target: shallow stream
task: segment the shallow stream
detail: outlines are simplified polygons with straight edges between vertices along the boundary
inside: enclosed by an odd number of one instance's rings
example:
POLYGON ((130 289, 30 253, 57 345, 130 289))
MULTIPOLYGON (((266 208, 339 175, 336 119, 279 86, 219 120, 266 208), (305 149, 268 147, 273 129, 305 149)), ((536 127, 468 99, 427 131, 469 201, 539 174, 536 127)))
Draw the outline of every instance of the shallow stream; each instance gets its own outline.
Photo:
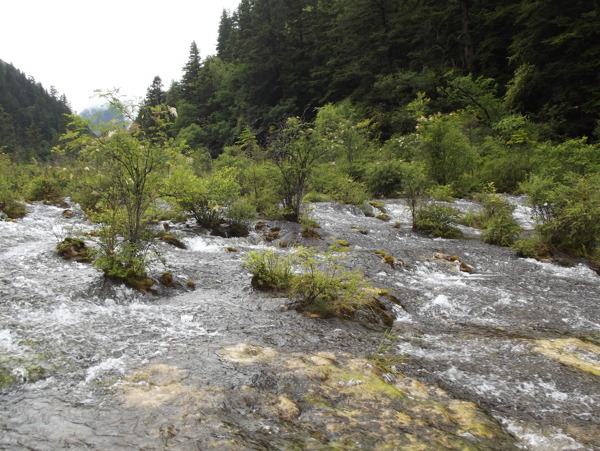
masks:
MULTIPOLYGON (((192 227, 172 224, 172 230, 188 247, 183 250, 159 242, 151 275, 172 271, 180 288, 161 290, 162 296, 146 295, 105 281, 99 272, 88 265, 62 260, 53 252, 59 240, 93 230, 76 208, 74 218, 63 218, 62 209, 37 203, 30 206, 30 213, 18 222, 0 222, 0 449, 64 449, 475 449, 600 450, 600 277, 581 262, 568 267, 517 258, 511 250, 481 243, 475 229, 464 229, 467 238, 456 240, 433 239, 411 232, 407 208, 402 201, 386 201, 390 222, 366 216, 357 207, 330 203, 313 204, 311 215, 320 225, 321 240, 302 240, 293 224, 278 223, 280 239, 267 244, 258 231, 246 239, 213 238, 192 227), (287 253, 294 242, 326 249, 338 238, 351 244, 344 265, 362 270, 373 284, 398 298, 395 325, 388 336, 352 322, 310 318, 285 308, 290 300, 253 291, 240 259, 246 251, 270 246, 287 253), (473 273, 461 272, 456 264, 434 255, 452 255, 473 268, 473 273), (394 365, 384 372, 370 354, 378 353, 394 365), (393 268, 376 253, 378 249, 396 258, 393 268), (185 284, 194 281, 194 291, 185 284)), ((517 219, 525 229, 534 225, 522 200, 515 197, 517 219)), ((478 207, 470 201, 456 203, 461 210, 478 207)))

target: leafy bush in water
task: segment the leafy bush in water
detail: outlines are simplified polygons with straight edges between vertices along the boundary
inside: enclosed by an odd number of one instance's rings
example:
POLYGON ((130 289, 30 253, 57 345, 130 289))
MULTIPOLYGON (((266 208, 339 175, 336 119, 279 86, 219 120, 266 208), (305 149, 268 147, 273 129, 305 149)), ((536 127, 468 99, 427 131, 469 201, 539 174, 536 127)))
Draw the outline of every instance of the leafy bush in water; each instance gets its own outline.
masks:
POLYGON ((528 183, 522 185, 522 189, 529 196, 539 221, 536 229, 546 243, 587 256, 593 255, 600 246, 600 174, 580 176, 571 173, 564 176, 564 183, 552 182, 540 176, 532 177, 528 183))
POLYGON ((506 213, 502 213, 492 217, 488 222, 487 228, 483 232, 482 237, 483 241, 489 244, 493 244, 503 246, 511 246, 517 239, 520 233, 521 229, 511 215, 506 213))
POLYGON ((368 285, 363 276, 340 265, 342 257, 334 253, 330 252, 319 255, 314 248, 300 248, 295 255, 302 271, 302 273, 293 277, 291 287, 291 294, 299 298, 301 310, 308 311, 324 317, 330 317, 334 316, 345 317, 351 316, 357 310, 368 307, 374 302, 373 293, 374 289, 368 285))
POLYGON ((374 297, 375 290, 369 286, 361 275, 347 269, 339 264, 341 257, 333 252, 318 254, 314 248, 298 248, 294 254, 288 255, 269 249, 258 252, 250 251, 243 259, 243 266, 252 273, 252 286, 258 289, 287 291, 291 297, 296 297, 298 301, 298 308, 303 311, 308 311, 324 317, 338 316, 343 317, 351 316, 356 310, 369 307, 376 302, 374 297), (298 269, 300 274, 293 274, 293 269, 298 269))
POLYGON ((415 219, 413 225, 413 229, 423 232, 436 237, 449 238, 457 238, 462 236, 462 232, 455 227, 460 213, 456 209, 435 203, 431 203, 417 209, 415 213, 415 219))
POLYGON ((453 202, 454 198, 453 197, 454 193, 453 189, 451 185, 434 185, 426 190, 427 195, 431 197, 434 201, 447 202, 453 202))
POLYGON ((27 192, 28 199, 32 201, 41 201, 58 202, 62 199, 64 190, 59 181, 50 175, 40 175, 40 176, 33 178, 28 185, 27 192))
POLYGON ((482 203, 483 211, 485 218, 485 229, 482 235, 483 241, 489 244, 494 244, 504 246, 511 246, 517 239, 520 233, 521 229, 512 215, 515 207, 507 200, 498 194, 492 193, 483 194, 482 203))
POLYGON ((26 211, 24 204, 19 201, 20 196, 18 191, 19 183, 18 177, 16 173, 16 169, 11 162, 9 157, 0 153, 0 211, 4 212, 9 218, 16 218, 24 215, 26 211))
POLYGON ((524 258, 537 258, 549 257, 550 255, 548 247, 543 241, 539 233, 532 236, 516 240, 511 246, 512 249, 516 251, 517 256, 524 258))
POLYGON ((305 201, 318 201, 322 200, 329 201, 334 200, 346 203, 355 204, 359 204, 370 197, 365 184, 353 180, 350 175, 335 164, 329 163, 318 165, 311 176, 310 183, 311 192, 305 197, 305 201))
POLYGON ((292 277, 292 257, 275 251, 270 249, 267 249, 259 252, 251 251, 243 258, 242 266, 249 270, 252 275, 251 285, 255 288, 263 290, 288 290, 292 277))

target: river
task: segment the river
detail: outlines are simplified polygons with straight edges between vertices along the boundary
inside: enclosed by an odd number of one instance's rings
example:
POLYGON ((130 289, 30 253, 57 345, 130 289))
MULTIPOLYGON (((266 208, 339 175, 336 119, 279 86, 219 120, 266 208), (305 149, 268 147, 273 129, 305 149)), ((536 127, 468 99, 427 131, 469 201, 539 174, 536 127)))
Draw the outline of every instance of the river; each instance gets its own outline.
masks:
MULTIPOLYGON (((167 270, 174 275, 177 287, 146 295, 106 281, 92 266, 60 259, 53 250, 62 238, 94 230, 74 205, 75 216, 65 219, 60 208, 34 202, 23 220, 0 222, 0 449, 67 449, 479 449, 600 450, 600 277, 580 261, 568 266, 517 258, 511 250, 481 243, 477 230, 464 228, 466 239, 434 239, 411 232, 407 208, 401 200, 384 201, 391 222, 366 216, 357 207, 332 203, 313 204, 309 215, 319 223, 321 239, 302 240, 295 225, 279 222, 267 224, 281 228, 280 239, 267 244, 257 231, 247 238, 212 238, 193 227, 172 224, 172 230, 187 246, 186 250, 158 242, 150 273, 155 276, 167 270), (251 290, 250 276, 240 263, 245 252, 272 246, 280 252, 292 252, 294 242, 326 249, 337 239, 350 243, 344 264, 361 270, 373 284, 398 298, 393 328, 385 334, 355 322, 313 318, 285 308, 290 300, 251 290), (472 273, 460 271, 457 265, 435 254, 454 255, 474 269, 472 273), (388 265, 375 251, 383 251, 405 264, 388 265), (374 353, 394 364, 377 366, 374 353)), ((515 215, 525 229, 534 227, 529 211, 520 198, 515 215)), ((478 208, 472 201, 456 201, 460 209, 478 208)))

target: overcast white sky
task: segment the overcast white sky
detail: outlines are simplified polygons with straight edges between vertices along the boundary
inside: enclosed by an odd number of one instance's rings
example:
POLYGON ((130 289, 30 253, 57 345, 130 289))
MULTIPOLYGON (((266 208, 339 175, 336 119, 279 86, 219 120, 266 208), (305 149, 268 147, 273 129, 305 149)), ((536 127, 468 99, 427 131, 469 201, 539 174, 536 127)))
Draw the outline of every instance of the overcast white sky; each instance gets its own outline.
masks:
POLYGON ((96 89, 120 88, 120 92, 129 97, 144 97, 155 76, 160 76, 166 89, 173 80, 180 80, 183 66, 187 63, 191 41, 196 41, 202 58, 216 53, 217 30, 223 9, 236 10, 240 0, 168 0, 159 2, 154 0, 5 0, 0 7, 0 59, 13 65, 26 74, 32 76, 48 90, 53 85, 60 94, 64 93, 75 111, 79 112, 99 102, 90 98, 96 89))

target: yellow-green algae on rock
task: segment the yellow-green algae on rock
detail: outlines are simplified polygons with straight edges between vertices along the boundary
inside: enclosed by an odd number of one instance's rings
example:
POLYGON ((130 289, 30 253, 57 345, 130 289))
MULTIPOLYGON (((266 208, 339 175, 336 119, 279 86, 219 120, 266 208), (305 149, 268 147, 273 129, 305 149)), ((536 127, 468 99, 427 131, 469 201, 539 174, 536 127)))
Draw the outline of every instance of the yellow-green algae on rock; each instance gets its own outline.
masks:
POLYGON ((341 352, 285 353, 272 348, 241 343, 220 348, 216 353, 218 364, 212 370, 225 376, 223 381, 216 380, 205 385, 196 382, 204 376, 172 365, 152 364, 137 370, 122 379, 113 389, 130 414, 137 416, 148 432, 150 440, 180 449, 190 446, 202 449, 258 449, 267 448, 291 450, 345 450, 364 449, 375 450, 516 449, 515 440, 494 420, 475 404, 453 398, 439 388, 403 376, 388 384, 380 374, 381 370, 372 361, 341 352))
POLYGON ((297 404, 301 414, 293 420, 297 426, 312 430, 318 429, 321 445, 329 446, 323 449, 352 449, 357 446, 373 449, 476 449, 491 447, 495 449, 509 449, 514 447, 514 441, 497 423, 473 403, 454 399, 437 387, 428 386, 413 379, 401 378, 395 383, 386 383, 373 363, 366 359, 353 358, 350 354, 323 352, 311 354, 280 353, 273 349, 240 344, 221 349, 220 356, 242 365, 265 364, 273 366, 272 371, 281 380, 293 380, 304 387, 303 394, 295 399, 289 394, 289 401, 297 404))
POLYGON ((533 350, 544 355, 548 358, 559 362, 572 368, 592 374, 596 376, 600 376, 600 364, 596 363, 600 360, 600 347, 594 344, 575 338, 566 338, 562 339, 535 340, 533 350))

